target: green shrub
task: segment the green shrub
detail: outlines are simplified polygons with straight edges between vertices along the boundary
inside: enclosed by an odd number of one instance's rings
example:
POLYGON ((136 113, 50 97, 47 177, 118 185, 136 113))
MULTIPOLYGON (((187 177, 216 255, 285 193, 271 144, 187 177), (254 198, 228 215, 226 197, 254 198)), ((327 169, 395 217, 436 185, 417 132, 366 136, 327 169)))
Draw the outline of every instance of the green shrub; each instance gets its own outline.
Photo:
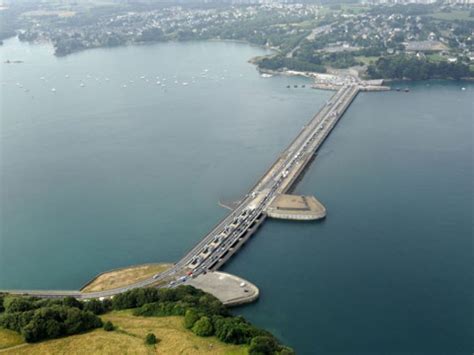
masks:
POLYGON ((16 297, 11 299, 10 299, 6 302, 5 307, 5 311, 9 313, 19 312, 23 312, 37 308, 35 304, 35 299, 34 298, 26 297, 16 297))
POLYGON ((179 286, 179 287, 171 289, 142 288, 130 290, 124 293, 115 296, 112 301, 112 308, 117 310, 141 307, 147 304, 159 302, 175 302, 184 300, 184 296, 190 296, 191 300, 196 300, 199 296, 204 295, 204 291, 198 290, 191 286, 179 286))
MULTIPOLYGON (((21 312, 6 312, 0 318, 0 326, 21 333, 27 342, 37 342, 42 340, 56 338, 62 336, 80 333, 102 326, 102 321, 97 316, 90 312, 74 307, 68 307, 64 305, 53 304, 51 307, 42 307, 21 312)), ((29 307, 23 307, 29 303, 16 302, 9 303, 15 305, 8 309, 30 308, 35 305, 31 302, 29 307)))
POLYGON ((146 336, 145 340, 145 344, 149 345, 153 345, 157 343, 159 341, 153 333, 148 333, 146 336))
POLYGON ((5 313, 0 316, 0 327, 18 332, 21 332, 21 329, 27 325, 32 319, 34 314, 34 309, 29 311, 23 312, 5 313))
POLYGON ((278 351, 277 352, 278 355, 295 355, 295 351, 292 349, 288 347, 284 346, 280 346, 280 350, 278 351))
POLYGON ((115 328, 112 322, 110 321, 106 321, 103 326, 103 329, 106 331, 113 331, 115 328))
POLYGON ((97 315, 103 314, 111 310, 111 301, 109 300, 100 301, 96 299, 92 299, 83 303, 83 309, 97 315))
POLYGON ((279 346, 275 339, 269 336, 259 336, 252 338, 248 352, 249 352, 249 355, 272 355, 278 350, 279 346))
POLYGON ((194 326, 192 328, 193 333, 194 333, 199 336, 204 337, 210 336, 214 334, 214 330, 211 321, 208 317, 204 316, 199 319, 199 320, 195 322, 194 326))
POLYGON ((74 307, 79 309, 83 309, 83 303, 77 300, 76 298, 72 297, 67 297, 62 300, 62 304, 67 307, 74 307))
POLYGON ((200 318, 198 313, 197 313, 195 309, 188 309, 185 314, 184 321, 184 327, 187 329, 191 329, 199 318, 200 318))

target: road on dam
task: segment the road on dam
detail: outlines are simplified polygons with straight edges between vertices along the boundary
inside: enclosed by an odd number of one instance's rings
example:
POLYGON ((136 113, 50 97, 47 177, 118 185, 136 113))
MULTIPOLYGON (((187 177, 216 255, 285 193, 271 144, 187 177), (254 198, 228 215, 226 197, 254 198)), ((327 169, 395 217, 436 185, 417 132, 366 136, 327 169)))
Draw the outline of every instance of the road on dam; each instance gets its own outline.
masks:
POLYGON ((42 297, 60 297, 71 296, 82 299, 110 297, 134 288, 150 286, 165 287, 175 287, 186 282, 188 278, 219 269, 250 237, 267 217, 265 212, 267 208, 277 196, 286 192, 293 186, 305 168, 311 161, 315 153, 330 133, 358 93, 365 88, 356 83, 350 83, 341 86, 324 106, 301 131, 263 176, 243 198, 235 209, 215 226, 208 234, 169 269, 144 280, 122 287, 104 291, 85 293, 78 291, 51 291, 7 290, 3 291, 14 294, 31 295, 42 297))

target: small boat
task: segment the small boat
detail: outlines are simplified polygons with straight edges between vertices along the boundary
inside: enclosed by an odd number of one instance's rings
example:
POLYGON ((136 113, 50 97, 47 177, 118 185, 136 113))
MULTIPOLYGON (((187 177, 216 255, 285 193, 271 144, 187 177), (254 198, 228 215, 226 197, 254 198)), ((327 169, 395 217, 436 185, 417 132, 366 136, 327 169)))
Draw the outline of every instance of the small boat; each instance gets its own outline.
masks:
POLYGON ((461 90, 464 91, 467 89, 464 87, 462 87, 461 90))
POLYGON ((52 87, 51 92, 56 92, 56 90, 57 89, 53 88, 52 87))
POLYGON ((84 87, 86 85, 84 83, 80 83, 80 87, 84 87))
POLYGON ((305 85, 303 83, 302 88, 305 88, 305 85))
POLYGON ((260 75, 262 76, 260 77, 265 78, 269 78, 273 76, 270 74, 264 73, 260 75))
POLYGON ((289 85, 287 85, 287 88, 291 88, 291 86, 289 85))
POLYGON ((400 92, 401 89, 400 88, 396 88, 396 91, 399 92, 400 92))
POLYGON ((294 88, 298 88, 298 85, 294 85, 294 88))
POLYGON ((189 84, 187 82, 183 82, 182 84, 183 86, 187 86, 189 84))
POLYGON ((123 83, 122 88, 127 88, 127 86, 128 85, 124 84, 123 83))
POLYGON ((403 91, 408 92, 410 91, 409 88, 404 88, 406 89, 403 91))

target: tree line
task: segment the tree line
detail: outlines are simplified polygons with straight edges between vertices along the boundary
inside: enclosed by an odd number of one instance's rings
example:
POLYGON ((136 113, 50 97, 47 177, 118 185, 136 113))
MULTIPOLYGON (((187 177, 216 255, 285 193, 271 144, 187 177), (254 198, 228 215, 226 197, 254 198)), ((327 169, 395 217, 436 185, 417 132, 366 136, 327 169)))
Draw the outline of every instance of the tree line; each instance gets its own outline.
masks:
POLYGON ((379 58, 374 64, 369 65, 367 72, 368 76, 374 79, 378 78, 397 79, 423 80, 435 78, 444 79, 460 79, 474 76, 468 65, 462 63, 432 62, 426 59, 419 59, 413 56, 401 55, 392 56, 379 58))
POLYGON ((131 290, 102 301, 96 299, 83 301, 70 297, 59 299, 43 299, 32 297, 17 297, 0 295, 0 327, 18 332, 24 337, 25 341, 31 343, 86 332, 104 326, 105 330, 114 330, 113 324, 103 324, 100 315, 113 310, 133 309, 133 315, 149 317, 176 316, 182 316, 185 328, 202 337, 215 336, 224 343, 249 345, 249 354, 276 354, 285 355, 294 354, 293 350, 283 345, 269 332, 254 326, 242 317, 232 315, 226 307, 215 297, 191 286, 181 286, 171 289, 143 288, 131 290))
POLYGON ((202 337, 215 336, 224 343, 249 344, 249 354, 276 354, 285 355, 294 354, 293 350, 280 344, 278 340, 269 332, 254 326, 242 317, 231 315, 228 309, 215 297, 191 286, 180 286, 173 289, 163 289, 147 288, 131 290, 119 295, 115 296, 112 302, 112 308, 116 310, 134 308, 133 314, 137 316, 153 317, 168 316, 184 316, 184 327, 191 330, 195 334, 202 337))
POLYGON ((85 332, 102 326, 102 321, 94 312, 104 312, 106 306, 99 301, 94 301, 89 304, 78 301, 75 298, 69 297, 62 299, 42 299, 31 297, 22 297, 6 298, 2 296, 0 299, 0 327, 12 330, 19 333, 24 337, 25 341, 31 343, 85 332), (94 305, 98 305, 97 309, 94 305))

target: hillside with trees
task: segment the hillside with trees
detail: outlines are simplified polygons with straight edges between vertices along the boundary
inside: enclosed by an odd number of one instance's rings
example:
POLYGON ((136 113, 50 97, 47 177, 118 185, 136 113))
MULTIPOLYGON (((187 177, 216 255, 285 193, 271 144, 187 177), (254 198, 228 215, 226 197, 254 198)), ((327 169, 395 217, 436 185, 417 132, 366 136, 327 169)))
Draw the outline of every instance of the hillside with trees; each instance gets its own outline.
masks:
MULTIPOLYGON (((0 295, 0 328, 11 330, 21 334, 26 343, 36 343, 51 339, 66 337, 91 331, 101 327, 107 332, 114 332, 117 327, 109 320, 104 322, 101 318, 118 311, 128 311, 136 318, 167 317, 180 317, 183 329, 199 337, 215 337, 221 342, 227 344, 244 345, 249 354, 294 354, 291 349, 283 345, 269 332, 254 326, 242 317, 232 315, 228 309, 215 297, 191 286, 180 286, 173 289, 163 289, 149 288, 135 289, 116 296, 111 300, 97 300, 79 301, 73 298, 55 299, 42 299, 31 297, 14 297, 6 295, 0 295)), ((145 340, 150 345, 159 344, 160 334, 149 333, 145 340)))

